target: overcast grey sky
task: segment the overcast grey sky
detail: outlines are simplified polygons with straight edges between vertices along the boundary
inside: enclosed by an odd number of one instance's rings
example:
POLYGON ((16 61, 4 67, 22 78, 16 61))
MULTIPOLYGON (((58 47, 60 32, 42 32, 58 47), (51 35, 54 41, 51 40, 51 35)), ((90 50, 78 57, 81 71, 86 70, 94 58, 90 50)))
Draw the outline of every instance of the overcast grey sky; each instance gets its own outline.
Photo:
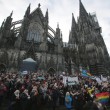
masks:
MULTIPOLYGON (((59 28, 60 26, 63 36, 63 41, 66 42, 68 41, 69 31, 71 27, 72 15, 73 12, 74 14, 76 21, 79 14, 79 0, 0 0, 0 26, 2 22, 11 12, 13 9, 13 21, 19 20, 23 18, 24 14, 29 3, 31 3, 31 11, 38 7, 38 3, 42 4, 41 5, 41 9, 44 15, 48 7, 49 15, 49 25, 55 30, 57 26, 57 23, 59 23, 59 28)), ((82 0, 82 2, 86 9, 88 13, 92 13, 95 12, 97 16, 99 23, 102 28, 102 34, 108 50, 108 51, 110 55, 110 0, 82 0)))

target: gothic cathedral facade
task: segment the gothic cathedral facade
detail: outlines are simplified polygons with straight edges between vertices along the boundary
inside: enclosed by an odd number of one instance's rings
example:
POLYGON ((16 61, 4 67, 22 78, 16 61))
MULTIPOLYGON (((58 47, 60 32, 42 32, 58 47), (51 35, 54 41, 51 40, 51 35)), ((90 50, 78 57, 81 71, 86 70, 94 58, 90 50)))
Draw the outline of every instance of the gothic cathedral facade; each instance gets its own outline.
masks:
POLYGON ((69 36, 69 40, 66 44, 62 40, 62 34, 58 24, 56 30, 54 30, 49 26, 48 11, 49 10, 46 11, 45 16, 43 14, 40 7, 40 3, 38 6, 33 12, 30 12, 30 4, 28 7, 26 11, 23 19, 18 21, 12 22, 12 16, 13 12, 4 20, 0 28, 0 70, 1 72, 4 68, 8 71, 19 71, 20 67, 21 64, 24 59, 30 58, 37 62, 38 69, 48 72, 61 72, 65 71, 71 74, 80 71, 81 68, 84 68, 89 69, 90 72, 94 74, 98 74, 105 73, 109 71, 109 66, 110 60, 108 52, 102 36, 101 33, 101 28, 99 25, 96 15, 94 14, 87 13, 81 1, 80 1, 79 5, 80 3, 79 17, 76 23, 73 13, 72 15, 72 23, 71 30, 69 36), (16 28, 16 24, 21 24, 21 26, 16 28))

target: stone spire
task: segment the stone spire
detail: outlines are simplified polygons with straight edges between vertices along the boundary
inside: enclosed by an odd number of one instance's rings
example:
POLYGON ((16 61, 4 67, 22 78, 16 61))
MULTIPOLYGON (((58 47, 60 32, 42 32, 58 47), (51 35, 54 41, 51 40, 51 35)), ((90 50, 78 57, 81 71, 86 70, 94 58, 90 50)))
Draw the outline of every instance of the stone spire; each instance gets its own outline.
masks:
POLYGON ((85 19, 88 15, 88 14, 86 10, 81 1, 82 0, 79 0, 79 7, 80 7, 79 11, 79 15, 80 19, 85 20, 85 19))
POLYGON ((72 22, 71 31, 69 33, 69 43, 72 43, 70 44, 76 43, 76 39, 77 35, 76 37, 77 29, 76 30, 77 26, 73 13, 72 14, 72 22))
POLYGON ((57 23, 57 28, 59 28, 59 23, 57 23))
POLYGON ((60 38, 60 34, 59 23, 57 23, 56 34, 55 38, 56 37, 58 40, 60 38))
POLYGON ((11 18, 13 14, 13 10, 10 15, 11 18))
POLYGON ((61 39, 62 41, 62 36, 63 36, 61 31, 61 39))
MULTIPOLYGON (((10 15, 7 17, 5 22, 4 23, 4 30, 9 32, 10 28, 11 29, 12 18, 13 10, 10 15)), ((9 36, 8 33, 7 36, 9 36)), ((6 32, 5 33, 6 35, 6 32)))
POLYGON ((48 18, 48 8, 45 15, 45 18, 49 19, 48 18))
POLYGON ((38 7, 39 9, 41 5, 41 4, 39 2, 38 7))
POLYGON ((74 31, 76 30, 76 23, 73 12, 72 14, 72 22, 71 31, 75 30, 74 31))
POLYGON ((30 13, 30 6, 32 4, 29 4, 29 6, 28 6, 26 11, 24 17, 29 17, 30 13))
POLYGON ((56 33, 54 41, 56 42, 54 42, 56 46, 55 48, 55 52, 60 53, 64 52, 63 51, 63 50, 62 46, 63 48, 62 44, 63 46, 62 39, 62 35, 61 31, 59 27, 59 23, 57 23, 56 33))
POLYGON ((3 20, 1 27, 0 28, 1 30, 4 26, 5 20, 4 18, 4 22, 3 20))
POLYGON ((45 23, 48 25, 49 20, 48 17, 49 19, 48 14, 48 8, 45 14, 45 23))

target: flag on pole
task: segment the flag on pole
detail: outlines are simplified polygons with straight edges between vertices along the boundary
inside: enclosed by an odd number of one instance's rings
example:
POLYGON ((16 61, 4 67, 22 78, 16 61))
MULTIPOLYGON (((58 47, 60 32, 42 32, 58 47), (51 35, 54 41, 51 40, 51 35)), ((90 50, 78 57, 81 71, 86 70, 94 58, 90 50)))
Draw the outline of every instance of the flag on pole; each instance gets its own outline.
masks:
POLYGON ((94 79, 94 76, 90 73, 86 71, 88 70, 82 70, 81 76, 88 78, 94 79))
POLYGON ((82 70, 82 71, 81 75, 87 77, 93 76, 88 72, 86 71, 88 70, 82 70))
POLYGON ((110 93, 108 92, 104 92, 96 94, 96 97, 100 103, 105 104, 105 105, 108 104, 110 96, 110 93))
POLYGON ((92 76, 92 74, 88 72, 87 73, 88 76, 92 76))

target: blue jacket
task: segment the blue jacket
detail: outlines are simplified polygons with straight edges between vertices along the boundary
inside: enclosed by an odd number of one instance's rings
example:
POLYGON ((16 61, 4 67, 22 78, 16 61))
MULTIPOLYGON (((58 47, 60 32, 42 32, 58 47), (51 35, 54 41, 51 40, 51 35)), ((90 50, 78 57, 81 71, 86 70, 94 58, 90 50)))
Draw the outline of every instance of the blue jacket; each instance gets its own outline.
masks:
POLYGON ((71 96, 66 96, 65 99, 65 104, 66 108, 72 108, 72 100, 71 96))

